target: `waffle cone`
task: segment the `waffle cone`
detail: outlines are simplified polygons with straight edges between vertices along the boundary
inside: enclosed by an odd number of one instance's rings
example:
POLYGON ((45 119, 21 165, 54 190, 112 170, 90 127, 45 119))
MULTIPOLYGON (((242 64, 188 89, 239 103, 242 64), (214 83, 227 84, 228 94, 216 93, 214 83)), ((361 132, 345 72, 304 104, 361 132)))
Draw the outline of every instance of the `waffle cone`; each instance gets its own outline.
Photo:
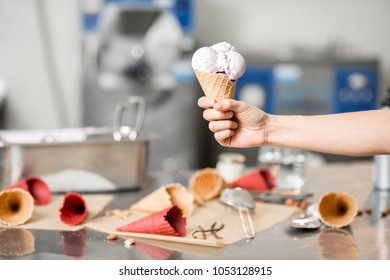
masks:
POLYGON ((194 198, 192 194, 188 191, 186 187, 178 183, 175 183, 162 186, 143 198, 132 205, 130 209, 151 213, 161 211, 176 204, 182 210, 185 217, 190 217, 194 209, 194 198))
POLYGON ((228 185, 223 179, 216 169, 210 168, 206 168, 196 171, 191 177, 189 183, 189 187, 192 193, 194 194, 195 200, 199 203, 210 200, 216 197, 221 193, 222 189, 228 186, 228 185))
POLYGON ((30 177, 22 180, 13 185, 6 188, 6 189, 19 188, 24 189, 24 190, 29 192, 32 196, 36 205, 46 205, 50 202, 51 198, 51 193, 49 188, 47 184, 41 179, 37 177, 30 177))
POLYGON ((88 209, 85 201, 81 194, 74 192, 70 192, 65 195, 62 206, 60 209, 60 218, 62 222, 70 226, 74 226, 80 224, 84 220, 87 215, 88 209))
POLYGON ((349 225, 352 221, 356 215, 358 211, 358 206, 355 198, 348 194, 339 192, 332 192, 323 196, 320 200, 318 208, 321 220, 324 224, 330 227, 336 228, 340 228, 349 225))
POLYGON ((221 101, 225 99, 233 99, 235 91, 236 86, 236 82, 229 79, 227 75, 219 73, 217 74, 213 73, 209 73, 197 70, 194 71, 203 91, 207 97, 216 100, 217 102, 221 101))
POLYGON ((31 217, 33 212, 34 206, 34 200, 30 193, 22 189, 18 188, 12 189, 6 189, 0 192, 0 222, 5 224, 9 226, 15 226, 23 224, 27 222, 31 217))
POLYGON ((153 234, 168 235, 177 236, 186 236, 186 218, 184 218, 182 214, 182 210, 175 205, 170 207, 158 212, 149 215, 145 217, 120 227, 116 229, 117 231, 126 232, 142 233, 153 234))

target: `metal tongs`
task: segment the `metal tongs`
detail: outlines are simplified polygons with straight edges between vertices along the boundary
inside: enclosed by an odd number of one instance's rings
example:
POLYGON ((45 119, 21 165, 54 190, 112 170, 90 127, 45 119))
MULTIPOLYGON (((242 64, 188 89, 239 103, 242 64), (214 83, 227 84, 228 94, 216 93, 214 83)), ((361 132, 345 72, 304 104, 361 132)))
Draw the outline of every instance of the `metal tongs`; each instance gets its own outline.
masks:
POLYGON ((252 196, 247 190, 240 188, 227 188, 222 191, 220 198, 220 202, 233 208, 238 210, 240 217, 241 223, 246 237, 251 239, 255 237, 255 233, 251 216, 251 212, 253 212, 255 208, 255 201, 252 196))

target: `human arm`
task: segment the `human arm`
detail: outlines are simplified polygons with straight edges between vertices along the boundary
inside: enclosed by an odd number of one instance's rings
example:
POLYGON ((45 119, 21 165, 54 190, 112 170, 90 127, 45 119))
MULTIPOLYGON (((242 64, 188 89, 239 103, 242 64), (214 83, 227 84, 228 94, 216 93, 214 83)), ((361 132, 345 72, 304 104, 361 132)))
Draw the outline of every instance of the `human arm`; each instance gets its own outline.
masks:
POLYGON ((223 146, 236 147, 248 147, 268 145, 295 148, 327 153, 355 156, 365 156, 377 154, 390 154, 390 110, 376 110, 348 113, 311 116, 288 116, 267 114, 258 108, 241 101, 227 100, 218 103, 203 96, 198 102, 199 106, 206 109, 203 117, 210 122, 209 127, 218 142, 223 146))

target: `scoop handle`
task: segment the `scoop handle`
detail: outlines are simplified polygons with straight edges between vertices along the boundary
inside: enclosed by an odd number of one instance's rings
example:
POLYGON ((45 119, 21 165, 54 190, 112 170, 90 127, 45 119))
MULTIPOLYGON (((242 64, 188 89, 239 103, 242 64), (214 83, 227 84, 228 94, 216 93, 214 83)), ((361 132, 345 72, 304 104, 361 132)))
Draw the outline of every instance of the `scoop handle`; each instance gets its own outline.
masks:
POLYGON ((146 106, 145 99, 140 96, 129 96, 126 101, 118 103, 115 110, 114 119, 114 139, 119 142, 123 137, 127 137, 131 140, 135 140, 143 129, 146 111, 146 106), (133 127, 129 125, 124 125, 123 123, 125 112, 135 107, 137 107, 135 123, 133 127))
POLYGON ((242 226, 246 237, 250 239, 252 239, 255 237, 255 233, 252 220, 249 209, 245 207, 239 206, 238 205, 238 209, 242 226))

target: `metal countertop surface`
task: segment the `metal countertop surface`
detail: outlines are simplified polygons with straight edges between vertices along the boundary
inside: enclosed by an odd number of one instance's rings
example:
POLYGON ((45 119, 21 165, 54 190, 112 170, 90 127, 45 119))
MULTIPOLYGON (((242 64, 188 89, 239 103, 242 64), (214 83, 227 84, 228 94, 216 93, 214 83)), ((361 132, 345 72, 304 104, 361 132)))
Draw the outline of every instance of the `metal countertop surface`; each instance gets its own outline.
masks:
MULTIPOLYGON (((324 227, 314 230, 299 230, 290 228, 286 220, 257 233, 255 239, 248 241, 242 240, 222 248, 214 248, 202 246, 176 244, 169 242, 146 240, 137 240, 136 245, 129 248, 125 247, 122 239, 112 242, 105 241, 108 234, 87 229, 83 229, 75 232, 67 231, 4 229, 0 237, 0 259, 47 260, 67 259, 72 260, 78 259, 97 260, 129 260, 133 259, 142 260, 159 259, 183 260, 206 259, 251 259, 276 260, 359 259, 369 260, 390 259, 390 215, 383 217, 377 217, 365 213, 354 218, 350 226, 340 229, 333 229, 324 227), (28 231, 32 237, 31 244, 26 244, 19 239, 21 231, 28 231), (24 255, 22 249, 27 246, 33 246, 32 252, 24 255), (140 242, 143 246, 137 246, 140 242)), ((355 196, 361 210, 373 190, 372 183, 372 162, 368 161, 346 163, 333 163, 320 167, 308 169, 306 173, 306 186, 314 191, 313 202, 318 201, 323 194, 332 191, 343 191, 355 196)), ((105 210, 116 208, 125 208, 159 186, 178 181, 186 186, 193 171, 182 171, 177 173, 151 172, 149 180, 149 186, 143 190, 115 193, 114 199, 98 216, 104 215, 105 210)))

